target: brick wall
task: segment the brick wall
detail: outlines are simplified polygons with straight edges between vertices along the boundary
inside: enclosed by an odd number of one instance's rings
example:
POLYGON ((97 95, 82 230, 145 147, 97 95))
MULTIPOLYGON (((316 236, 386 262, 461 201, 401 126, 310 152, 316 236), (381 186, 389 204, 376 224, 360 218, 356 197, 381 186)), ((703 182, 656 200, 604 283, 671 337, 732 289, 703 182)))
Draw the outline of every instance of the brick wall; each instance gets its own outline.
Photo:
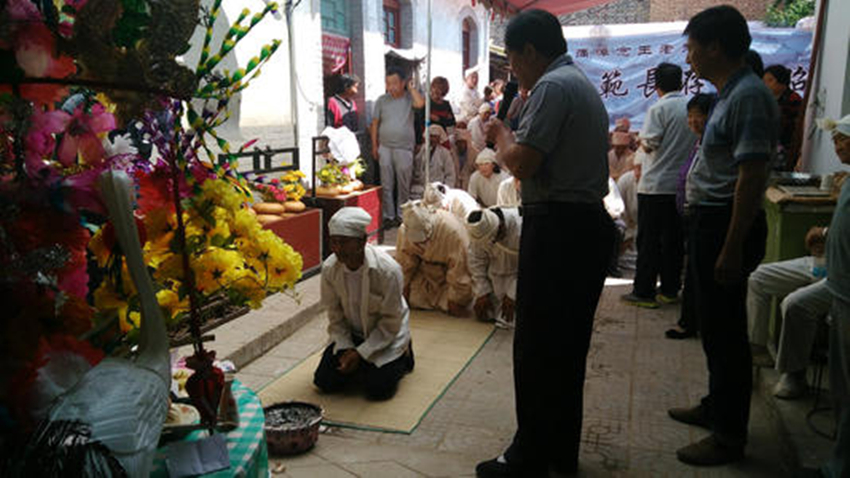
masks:
POLYGON ((570 14, 560 16, 559 19, 564 26, 620 24, 631 23, 645 23, 650 21, 650 0, 618 0, 606 4, 570 14))
MULTIPOLYGON (((660 22, 683 20, 687 20, 698 12, 715 5, 728 4, 732 5, 739 9, 748 20, 763 20, 766 14, 767 6, 772 4, 773 0, 617 0, 609 3, 570 14, 558 16, 561 24, 565 26, 596 25, 660 22)), ((491 29, 490 36, 496 45, 504 46, 504 30, 508 20, 498 16, 490 24, 491 29)))
POLYGON ((772 4, 773 0, 651 0, 649 21, 656 22, 687 20, 694 15, 707 8, 718 5, 727 4, 734 6, 749 20, 754 21, 764 19, 768 5, 772 4))

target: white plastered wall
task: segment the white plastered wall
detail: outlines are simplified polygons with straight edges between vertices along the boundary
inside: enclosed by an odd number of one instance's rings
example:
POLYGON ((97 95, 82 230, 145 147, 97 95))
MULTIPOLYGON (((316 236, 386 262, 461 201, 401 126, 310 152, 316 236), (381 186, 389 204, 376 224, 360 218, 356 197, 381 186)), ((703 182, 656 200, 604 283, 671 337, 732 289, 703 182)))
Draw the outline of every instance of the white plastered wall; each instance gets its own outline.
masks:
MULTIPOLYGON (((826 16, 823 49, 812 93, 817 95, 811 112, 815 118, 826 117, 838 119, 850 113, 850 0, 830 0, 826 16)), ((808 132, 811 143, 811 150, 806 163, 808 171, 818 174, 823 174, 840 170, 850 170, 850 168, 839 163, 834 151, 834 146, 829 134, 815 129, 808 132)), ((819 2, 818 9, 824 4, 819 2)))

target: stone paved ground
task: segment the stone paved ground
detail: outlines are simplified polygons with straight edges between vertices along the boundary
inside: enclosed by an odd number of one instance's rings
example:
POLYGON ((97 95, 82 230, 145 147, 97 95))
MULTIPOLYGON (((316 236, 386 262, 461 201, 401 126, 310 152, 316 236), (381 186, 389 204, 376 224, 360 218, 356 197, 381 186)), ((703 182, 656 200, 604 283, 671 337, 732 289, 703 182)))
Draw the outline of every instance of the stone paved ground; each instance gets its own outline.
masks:
MULTIPOLYGON (((676 461, 675 449, 704 437, 708 432, 671 421, 666 414, 668 407, 694 404, 706 389, 706 373, 701 346, 697 340, 670 341, 662 335, 677 319, 678 305, 655 310, 638 309, 619 302, 619 296, 630 289, 629 281, 610 280, 604 291, 596 317, 588 363, 580 470, 580 476, 619 477, 773 477, 788 476, 790 467, 795 465, 797 453, 782 437, 798 435, 804 443, 802 453, 818 463, 830 446, 825 440, 817 441, 806 429, 803 417, 807 404, 794 404, 796 418, 789 424, 776 419, 778 408, 758 393, 754 394, 748 459, 736 465, 709 469, 691 468, 676 461)), ((513 332, 499 329, 411 435, 382 433, 333 428, 322 434, 316 447, 304 456, 273 460, 274 476, 289 477, 458 477, 473 476, 476 462, 498 455, 509 443, 514 427, 511 356, 513 332)), ((237 376, 250 387, 260 388, 324 345, 326 319, 322 313, 262 357, 243 368, 237 376)))

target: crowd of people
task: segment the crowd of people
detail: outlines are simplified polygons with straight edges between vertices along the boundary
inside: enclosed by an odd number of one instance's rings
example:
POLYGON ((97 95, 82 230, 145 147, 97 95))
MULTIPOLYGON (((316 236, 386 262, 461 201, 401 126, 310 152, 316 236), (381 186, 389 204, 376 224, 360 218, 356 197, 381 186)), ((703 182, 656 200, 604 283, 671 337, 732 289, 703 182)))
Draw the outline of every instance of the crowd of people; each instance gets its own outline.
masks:
MULTIPOLYGON (((456 106, 445 99, 450 87, 445 77, 434 78, 426 99, 402 70, 387 70, 386 93, 376 101, 370 131, 374 159, 380 164, 384 228, 399 227, 394 259, 365 243, 365 227, 372 220, 362 209, 344 208, 330 220, 331 256, 323 267, 322 298, 329 308, 331 342, 314 377, 317 387, 333 393, 359 369, 371 397, 387 399, 414 364, 408 307, 441 311, 514 328, 514 367, 517 431, 507 451, 476 467, 478 477, 570 475, 578 468, 585 367, 596 307, 607 275, 620 275, 635 257, 633 290, 621 298, 630 304, 651 309, 681 303, 680 321, 665 334, 670 339, 701 337, 710 384, 700 403, 667 411, 673 420, 711 430, 709 437, 677 450, 678 459, 692 465, 719 465, 743 459, 747 442, 753 363, 764 352, 771 297, 782 297, 783 324, 776 367, 782 374, 775 391, 778 398, 796 398, 806 393, 805 373, 818 322, 832 315, 831 382, 846 404, 850 316, 850 214, 850 186, 843 187, 832 225, 813 228, 804 239, 813 256, 762 266, 768 229, 762 205, 769 172, 795 167, 800 143, 795 134, 801 99, 789 89, 789 71, 777 64, 763 69, 743 16, 731 6, 709 7, 691 19, 685 30, 690 68, 716 88, 717 94, 682 95, 683 66, 663 62, 655 68, 656 102, 648 109, 641 130, 632 132, 629 118, 618 118, 609 133, 609 117, 596 89, 570 58, 557 18, 538 9, 520 13, 509 21, 505 35, 506 53, 519 88, 516 98, 504 98, 505 82, 496 81, 479 94, 477 71, 468 70, 456 106), (430 101, 429 148, 417 147, 413 117, 430 101)), ((824 126, 832 132, 839 161, 850 165, 850 116, 824 126)), ((835 458, 825 470, 839 477, 845 472, 850 414, 844 407, 835 458)), ((358 82, 352 80, 327 109, 335 124, 346 124, 358 82)))
MULTIPOLYGON (((519 184, 496 158, 494 146, 487 136, 488 126, 496 121, 495 114, 502 105, 505 82, 499 78, 485 87, 483 93, 478 91, 478 70, 474 68, 466 70, 464 83, 455 103, 447 98, 450 88, 448 80, 439 76, 432 79, 427 97, 421 93, 406 70, 389 67, 386 74, 386 93, 376 100, 368 131, 371 142, 371 154, 379 170, 383 204, 382 225, 385 230, 397 227, 402 223, 401 206, 411 200, 422 199, 426 188, 425 179, 469 192, 483 208, 499 204, 499 190, 511 206, 519 206, 519 184), (418 116, 424 114, 425 101, 430 102, 430 116, 427 127, 419 127, 418 116), (429 138, 428 152, 423 146, 426 134, 429 138)), ((335 128, 346 127, 353 132, 359 131, 356 101, 360 80, 355 75, 345 74, 338 79, 339 91, 326 101, 326 125, 335 128)), ((511 105, 506 120, 515 124, 527 91, 521 91, 511 105)))

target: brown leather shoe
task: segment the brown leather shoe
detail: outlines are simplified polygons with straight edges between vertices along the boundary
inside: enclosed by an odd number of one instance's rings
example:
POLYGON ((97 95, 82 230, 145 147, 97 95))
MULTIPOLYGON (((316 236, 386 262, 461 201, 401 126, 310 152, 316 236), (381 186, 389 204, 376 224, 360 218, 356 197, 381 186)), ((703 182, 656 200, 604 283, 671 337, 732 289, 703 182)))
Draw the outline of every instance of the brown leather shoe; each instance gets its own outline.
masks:
POLYGON ((731 446, 723 444, 716 439, 715 435, 711 435, 698 442, 679 449, 676 453, 679 460, 687 464, 698 466, 717 466, 739 461, 744 458, 744 446, 731 446))
POLYGON ((711 423, 701 405, 696 405, 698 406, 687 408, 672 408, 668 410, 668 415, 675 420, 686 424, 700 427, 711 430, 711 423))

